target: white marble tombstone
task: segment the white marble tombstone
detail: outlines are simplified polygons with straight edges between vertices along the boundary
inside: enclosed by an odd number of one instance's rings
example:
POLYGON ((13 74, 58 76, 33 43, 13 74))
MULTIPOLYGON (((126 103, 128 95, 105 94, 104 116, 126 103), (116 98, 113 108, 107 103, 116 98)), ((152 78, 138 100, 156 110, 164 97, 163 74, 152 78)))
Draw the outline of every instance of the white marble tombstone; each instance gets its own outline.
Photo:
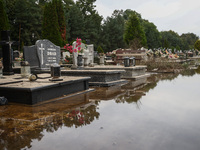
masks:
POLYGON ((70 57, 70 53, 68 52, 63 52, 62 55, 64 61, 65 59, 66 56, 70 57))
POLYGON ((83 51, 84 57, 84 66, 88 66, 89 62, 89 50, 88 49, 84 49, 83 51))
POLYGON ((94 66, 94 45, 92 44, 88 45, 87 46, 87 47, 89 51, 89 57, 88 61, 90 65, 90 66, 94 66))
POLYGON ((77 67, 77 61, 78 51, 74 52, 74 49, 76 49, 76 41, 74 41, 72 45, 73 46, 73 50, 72 54, 73 58, 73 64, 71 68, 74 69, 78 68, 77 67))

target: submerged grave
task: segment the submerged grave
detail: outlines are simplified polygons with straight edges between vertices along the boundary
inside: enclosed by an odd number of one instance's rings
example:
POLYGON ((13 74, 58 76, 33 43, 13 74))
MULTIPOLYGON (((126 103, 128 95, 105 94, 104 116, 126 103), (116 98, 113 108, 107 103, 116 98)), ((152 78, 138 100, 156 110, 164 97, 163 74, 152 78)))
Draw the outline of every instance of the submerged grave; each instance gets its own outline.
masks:
MULTIPOLYGON (((2 47, 3 55, 3 75, 0 79, 0 97, 3 96, 7 98, 9 102, 13 102, 27 104, 34 104, 38 103, 63 96, 78 93, 85 92, 89 91, 89 86, 88 82, 90 79, 90 77, 60 77, 60 79, 54 80, 54 76, 49 74, 41 74, 35 75, 38 80, 34 81, 30 80, 30 66, 29 71, 27 76, 22 76, 22 70, 23 66, 21 66, 17 69, 21 70, 21 74, 14 74, 12 66, 11 45, 14 43, 10 41, 10 31, 3 31, 2 34, 3 40, 0 44, 4 46, 2 47)), ((60 47, 56 46, 48 40, 40 40, 36 42, 36 46, 33 46, 32 49, 27 49, 30 51, 25 51, 25 60, 27 59, 33 69, 43 70, 50 69, 51 65, 60 61, 60 47)), ((34 70, 32 70, 32 73, 35 73, 34 70)), ((25 61, 22 62, 25 63, 25 61)))
POLYGON ((42 74, 38 75, 40 76, 36 81, 32 82, 25 78, 21 78, 21 75, 6 76, 0 79, 0 95, 5 96, 8 100, 9 102, 13 102, 27 104, 34 104, 56 98, 66 95, 78 92, 86 92, 86 90, 89 90, 88 82, 90 78, 91 77, 62 77, 63 81, 49 81, 50 77, 51 78, 49 74, 42 74))

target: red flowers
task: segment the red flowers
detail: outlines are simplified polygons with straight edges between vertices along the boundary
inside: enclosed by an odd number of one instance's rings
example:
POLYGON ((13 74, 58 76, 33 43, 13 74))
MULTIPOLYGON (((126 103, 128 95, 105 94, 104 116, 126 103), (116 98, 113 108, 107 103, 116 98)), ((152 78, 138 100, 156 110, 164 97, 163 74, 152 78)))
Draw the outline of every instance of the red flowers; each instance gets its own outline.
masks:
POLYGON ((68 44, 67 44, 63 47, 68 50, 70 53, 74 52, 78 52, 76 51, 81 52, 81 39, 77 38, 76 41, 76 46, 74 47, 77 47, 73 49, 73 46, 72 46, 68 44))

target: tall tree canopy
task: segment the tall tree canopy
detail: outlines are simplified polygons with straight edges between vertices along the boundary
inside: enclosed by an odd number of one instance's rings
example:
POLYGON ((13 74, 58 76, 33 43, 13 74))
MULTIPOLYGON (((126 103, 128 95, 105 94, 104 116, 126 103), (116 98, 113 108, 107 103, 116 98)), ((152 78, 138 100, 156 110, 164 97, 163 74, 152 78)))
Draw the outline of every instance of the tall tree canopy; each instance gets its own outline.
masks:
POLYGON ((175 49, 173 48, 180 49, 182 47, 183 43, 183 42, 178 34, 178 33, 175 32, 171 30, 169 31, 162 31, 161 34, 162 39, 161 40, 163 49, 164 48, 168 48, 175 49))
POLYGON ((157 27, 152 23, 151 23, 147 20, 143 20, 143 24, 142 24, 144 28, 145 36, 146 34, 147 43, 147 47, 151 49, 155 48, 159 48, 161 44, 161 36, 158 30, 157 31, 157 27))
POLYGON ((132 49, 137 49, 141 47, 142 46, 146 46, 146 38, 143 28, 140 23, 140 21, 137 15, 135 14, 131 14, 128 19, 126 23, 125 23, 124 40, 132 49))
POLYGON ((187 34, 182 34, 180 38, 181 38, 183 42, 183 46, 182 49, 194 49, 194 43, 200 38, 198 36, 193 33, 185 33, 187 34))
MULTIPOLYGON (((1 13, 0 18, 0 33, 1 35, 1 31, 6 30, 10 29, 9 28, 8 19, 7 14, 5 10, 5 3, 4 5, 3 0, 0 0, 0 15, 1 13)), ((1 36, 0 34, 0 38, 1 40, 1 36)))
MULTIPOLYGON (((20 50, 25 45, 31 45, 35 44, 35 41, 42 38, 48 38, 58 45, 62 46, 68 42, 72 42, 78 37, 84 40, 90 39, 90 43, 94 44, 96 50, 98 46, 101 46, 105 52, 108 52, 118 48, 127 48, 131 44, 133 49, 145 46, 148 48, 156 48, 161 47, 183 49, 193 49, 195 42, 199 37, 192 33, 187 33, 180 36, 175 31, 165 31, 159 32, 154 24, 148 21, 143 19, 141 15, 135 11, 130 9, 124 10, 115 10, 112 15, 103 20, 103 17, 97 12, 95 4, 96 0, 25 0, 0 0, 1 2, 5 2, 5 9, 7 13, 11 32, 12 39, 16 41, 20 41, 20 50), (45 8, 49 3, 54 3, 55 8, 51 8, 51 11, 46 11, 45 8), (132 28, 128 28, 128 24, 131 24, 132 28), (134 16, 136 22, 132 23, 134 16), (45 19, 49 18, 49 22, 45 19), (55 14, 57 15, 57 20, 55 15, 55 14)), ((3 21, 0 21, 1 24, 7 22, 3 21)), ((2 18, 5 15, 1 15, 2 18)))
POLYGON ((56 1, 54 0, 53 1, 46 4, 44 8, 43 22, 42 27, 42 37, 49 40, 55 44, 59 46, 60 46, 62 45, 62 41, 61 36, 59 29, 58 18, 56 10, 56 1))
POLYGON ((55 1, 56 5, 56 9, 58 18, 59 30, 61 35, 62 41, 62 45, 65 45, 66 41, 66 24, 64 11, 63 6, 63 4, 61 0, 57 0, 55 1))
POLYGON ((115 10, 112 15, 111 17, 107 17, 107 18, 102 26, 102 30, 99 41, 100 41, 99 45, 101 45, 106 52, 108 52, 118 48, 124 48, 125 46, 125 44, 123 40, 124 26, 123 10, 115 10))

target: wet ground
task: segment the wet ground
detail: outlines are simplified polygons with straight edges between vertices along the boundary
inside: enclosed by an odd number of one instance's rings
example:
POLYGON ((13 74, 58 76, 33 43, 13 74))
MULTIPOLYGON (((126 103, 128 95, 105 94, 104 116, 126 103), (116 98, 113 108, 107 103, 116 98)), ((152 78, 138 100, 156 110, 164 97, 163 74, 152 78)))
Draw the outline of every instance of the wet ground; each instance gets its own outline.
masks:
POLYGON ((0 150, 16 150, 20 149, 45 150, 67 150, 120 150, 200 150, 200 99, 199 101, 200 94, 199 90, 200 84, 200 71, 198 70, 195 72, 186 72, 180 75, 170 74, 161 74, 153 75, 147 80, 147 84, 135 88, 135 82, 131 81, 125 85, 106 88, 96 88, 96 91, 92 92, 86 94, 64 99, 56 102, 44 104, 36 106, 29 106, 9 103, 9 105, 4 106, 0 106, 0 150))

